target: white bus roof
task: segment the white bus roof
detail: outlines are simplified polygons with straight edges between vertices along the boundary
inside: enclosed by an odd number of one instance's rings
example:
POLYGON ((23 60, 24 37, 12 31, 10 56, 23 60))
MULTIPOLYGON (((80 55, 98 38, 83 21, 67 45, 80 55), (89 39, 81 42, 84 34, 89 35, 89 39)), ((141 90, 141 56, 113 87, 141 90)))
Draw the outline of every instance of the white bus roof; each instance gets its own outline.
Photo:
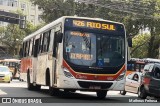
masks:
POLYGON ((72 18, 85 19, 97 21, 111 22, 114 23, 120 24, 124 25, 121 23, 108 20, 104 20, 99 18, 94 18, 84 17, 70 16, 64 16, 60 18, 59 18, 56 20, 46 25, 33 33, 24 38, 23 41, 27 41, 28 39, 32 38, 38 34, 40 34, 42 32, 47 30, 60 22, 64 21, 66 17, 67 18, 72 18))
POLYGON ((3 59, 5 60, 1 60, 1 62, 20 62, 22 60, 16 59, 3 59))
POLYGON ((140 58, 131 58, 131 61, 138 61, 145 62, 149 62, 158 63, 156 62, 160 63, 160 59, 148 58, 138 59, 140 58))
POLYGON ((146 58, 143 60, 150 62, 159 62, 160 64, 160 59, 147 58, 146 58))

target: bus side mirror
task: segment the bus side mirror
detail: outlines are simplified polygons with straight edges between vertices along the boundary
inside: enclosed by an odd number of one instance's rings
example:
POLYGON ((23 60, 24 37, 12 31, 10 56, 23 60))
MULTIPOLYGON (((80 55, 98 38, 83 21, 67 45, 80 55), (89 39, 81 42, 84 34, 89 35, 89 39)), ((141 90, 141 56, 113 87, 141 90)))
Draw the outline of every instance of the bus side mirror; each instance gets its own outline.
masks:
POLYGON ((128 46, 131 47, 132 47, 132 38, 128 38, 127 41, 128 39, 128 46))
POLYGON ((63 33, 58 33, 57 35, 56 33, 57 43, 61 43, 63 38, 63 33))

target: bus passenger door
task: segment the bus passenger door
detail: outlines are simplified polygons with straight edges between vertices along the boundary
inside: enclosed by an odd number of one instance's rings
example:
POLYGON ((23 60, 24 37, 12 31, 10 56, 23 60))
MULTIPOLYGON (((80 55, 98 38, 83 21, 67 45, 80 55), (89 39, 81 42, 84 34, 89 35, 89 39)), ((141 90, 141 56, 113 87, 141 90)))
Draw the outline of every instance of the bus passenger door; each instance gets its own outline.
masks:
POLYGON ((36 77, 37 73, 37 61, 38 57, 37 59, 38 53, 39 49, 38 51, 40 41, 39 43, 39 40, 41 39, 36 39, 35 42, 34 49, 34 54, 33 52, 34 57, 33 60, 33 74, 34 72, 33 77, 33 82, 36 82, 36 78, 37 76, 36 77))
POLYGON ((57 80, 56 76, 57 72, 57 60, 58 48, 58 44, 56 40, 56 31, 55 33, 53 45, 53 85, 56 85, 57 84, 57 80))
POLYGON ((58 71, 57 67, 59 63, 58 62, 58 52, 60 48, 59 47, 59 43, 61 43, 60 39, 62 39, 62 33, 59 33, 62 31, 58 30, 60 31, 56 31, 54 34, 55 36, 54 37, 53 50, 53 85, 55 85, 56 87, 57 81, 57 69, 58 71))

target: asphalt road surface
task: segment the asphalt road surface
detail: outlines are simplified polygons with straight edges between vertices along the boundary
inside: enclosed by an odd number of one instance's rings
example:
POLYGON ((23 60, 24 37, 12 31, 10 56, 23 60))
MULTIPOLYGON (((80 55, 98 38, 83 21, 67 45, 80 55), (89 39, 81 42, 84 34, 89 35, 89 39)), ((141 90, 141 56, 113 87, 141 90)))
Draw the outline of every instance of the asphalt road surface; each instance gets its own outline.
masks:
MULTIPOLYGON (((156 101, 150 101, 152 102, 147 101, 143 102, 144 100, 139 99, 137 96, 137 94, 128 93, 124 96, 119 94, 119 92, 117 91, 109 91, 105 99, 101 100, 97 99, 96 94, 95 92, 85 92, 77 91, 74 93, 66 92, 68 93, 64 92, 61 91, 59 95, 55 96, 50 96, 48 91, 48 87, 42 86, 40 91, 30 91, 27 89, 27 85, 26 82, 21 82, 17 80, 14 80, 10 83, 0 83, 0 97, 6 98, 7 97, 15 98, 16 99, 23 99, 23 97, 28 98, 42 99, 41 101, 44 103, 51 103, 49 104, 50 106, 53 102, 54 104, 54 106, 68 106, 74 106, 76 103, 76 106, 80 105, 80 106, 84 105, 85 106, 92 106, 96 105, 101 106, 106 106, 106 104, 116 106, 114 105, 123 106, 128 105, 128 104, 132 106, 132 105, 135 106, 135 104, 138 104, 142 106, 160 105, 158 102, 160 101, 156 99, 157 101, 157 103, 153 103, 156 101)), ((152 97, 148 97, 148 99, 153 99, 152 97)), ((8 106, 10 104, 6 105, 8 106)), ((12 106, 14 106, 13 103, 12 106)), ((1 103, 0 106, 2 105, 1 103)), ((25 105, 27 104, 22 104, 25 105)), ((36 105, 35 103, 34 105, 36 105)), ((38 106, 40 106, 39 104, 38 106)))

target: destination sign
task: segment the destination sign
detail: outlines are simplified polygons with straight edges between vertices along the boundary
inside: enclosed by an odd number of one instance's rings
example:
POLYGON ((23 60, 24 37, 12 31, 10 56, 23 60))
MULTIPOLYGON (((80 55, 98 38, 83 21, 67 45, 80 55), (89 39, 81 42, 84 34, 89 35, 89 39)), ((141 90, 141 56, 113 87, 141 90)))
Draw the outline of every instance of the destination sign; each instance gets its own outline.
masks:
POLYGON ((76 27, 90 28, 95 29, 99 29, 106 30, 115 31, 116 30, 116 26, 112 24, 100 22, 93 21, 83 20, 73 20, 73 26, 76 27))
POLYGON ((71 53, 70 56, 71 59, 79 59, 88 60, 92 60, 93 59, 93 55, 87 54, 74 53, 71 53))
POLYGON ((82 37, 83 36, 90 37, 90 34, 88 33, 82 33, 74 31, 71 31, 70 34, 74 36, 81 36, 82 37))

